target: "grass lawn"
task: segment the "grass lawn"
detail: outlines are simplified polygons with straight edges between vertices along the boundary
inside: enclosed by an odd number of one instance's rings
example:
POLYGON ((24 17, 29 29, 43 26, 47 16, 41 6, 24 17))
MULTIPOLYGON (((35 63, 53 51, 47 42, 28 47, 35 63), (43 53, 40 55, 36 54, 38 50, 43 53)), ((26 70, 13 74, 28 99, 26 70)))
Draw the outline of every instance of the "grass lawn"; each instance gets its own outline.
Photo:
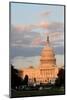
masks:
POLYGON ((65 89, 63 87, 59 88, 54 88, 56 87, 48 89, 39 90, 35 90, 23 91, 17 91, 12 89, 11 91, 11 95, 13 96, 10 96, 15 98, 18 97, 25 97, 38 96, 42 96, 55 95, 64 95, 65 93, 65 89))

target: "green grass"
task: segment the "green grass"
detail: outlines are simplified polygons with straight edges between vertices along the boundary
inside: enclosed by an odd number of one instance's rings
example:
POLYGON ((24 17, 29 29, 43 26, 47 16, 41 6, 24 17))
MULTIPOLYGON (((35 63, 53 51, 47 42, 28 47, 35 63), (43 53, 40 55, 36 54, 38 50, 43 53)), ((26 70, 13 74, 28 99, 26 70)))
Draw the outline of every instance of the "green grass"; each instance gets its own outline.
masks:
POLYGON ((54 88, 56 87, 49 89, 38 90, 24 91, 17 91, 12 89, 11 91, 12 95, 12 97, 15 97, 13 98, 18 97, 25 97, 38 96, 42 96, 55 95, 64 95, 65 93, 65 91, 63 87, 61 88, 54 88))

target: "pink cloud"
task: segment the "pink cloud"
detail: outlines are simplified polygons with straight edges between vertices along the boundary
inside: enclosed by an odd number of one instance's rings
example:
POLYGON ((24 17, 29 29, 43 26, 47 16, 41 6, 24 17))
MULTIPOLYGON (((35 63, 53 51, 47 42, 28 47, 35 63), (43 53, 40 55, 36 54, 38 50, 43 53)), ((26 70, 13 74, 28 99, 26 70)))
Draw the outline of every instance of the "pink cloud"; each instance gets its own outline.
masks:
POLYGON ((35 38, 32 42, 32 45, 44 45, 48 42, 42 40, 41 37, 39 37, 35 38))
POLYGON ((46 22, 43 21, 39 23, 38 26, 39 28, 48 29, 48 27, 50 23, 49 23, 45 21, 46 22))
POLYGON ((32 42, 32 45, 36 45, 40 44, 41 40, 42 41, 40 37, 35 38, 32 42))
POLYGON ((50 15, 52 13, 49 11, 45 12, 43 12, 39 15, 43 16, 47 16, 46 17, 50 15))
POLYGON ((28 31, 28 32, 34 29, 39 28, 41 27, 37 24, 32 24, 34 25, 31 24, 27 25, 21 24, 23 25, 18 25, 14 26, 15 30, 19 32, 24 31, 28 31))
POLYGON ((15 29, 18 31, 31 31, 33 26, 31 25, 22 25, 24 24, 15 26, 15 29))

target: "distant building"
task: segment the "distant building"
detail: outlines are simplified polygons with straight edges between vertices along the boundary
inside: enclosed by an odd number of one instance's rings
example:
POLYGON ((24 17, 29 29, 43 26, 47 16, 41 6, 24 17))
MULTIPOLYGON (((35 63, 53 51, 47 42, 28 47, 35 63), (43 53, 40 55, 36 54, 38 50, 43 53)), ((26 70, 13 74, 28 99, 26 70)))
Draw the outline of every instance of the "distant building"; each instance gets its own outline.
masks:
POLYGON ((56 64, 56 60, 54 51, 52 47, 50 45, 49 36, 47 36, 47 38, 46 47, 43 48, 41 52, 41 55, 40 62, 39 66, 35 68, 31 67, 27 68, 23 68, 22 71, 23 73, 22 74, 24 78, 26 74, 27 76, 28 74, 29 80, 33 82, 35 77, 37 83, 47 83, 51 82, 56 79, 58 71, 59 70, 56 64))

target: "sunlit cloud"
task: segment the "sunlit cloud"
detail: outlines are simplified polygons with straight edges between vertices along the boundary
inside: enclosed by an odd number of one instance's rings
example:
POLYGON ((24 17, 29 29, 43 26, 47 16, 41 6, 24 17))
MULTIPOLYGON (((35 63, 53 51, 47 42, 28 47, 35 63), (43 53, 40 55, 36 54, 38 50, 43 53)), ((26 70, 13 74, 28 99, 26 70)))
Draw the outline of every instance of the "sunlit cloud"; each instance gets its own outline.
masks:
MULTIPOLYGON (((53 42, 57 41, 60 42, 57 40, 61 40, 61 46, 62 44, 62 39, 64 42, 64 24, 60 22, 50 22, 52 23, 45 21, 46 22, 42 21, 41 22, 34 24, 30 25, 32 24, 28 25, 22 25, 12 26, 11 29, 11 46, 17 46, 21 47, 30 46, 28 47, 37 46, 43 46, 43 44, 44 44, 46 40, 45 41, 45 36, 48 34, 50 37, 50 41, 53 42), (44 31, 46 30, 48 31, 41 33, 43 32, 39 32, 33 31, 36 29, 43 29, 44 31)), ((56 43, 55 44, 56 46, 56 43)))
POLYGON ((16 30, 21 32, 22 31, 31 31, 32 27, 33 26, 27 25, 17 25, 16 27, 15 25, 16 30))
POLYGON ((48 29, 48 26, 51 24, 49 22, 45 21, 46 22, 42 21, 40 23, 36 24, 37 28, 48 29))
POLYGON ((52 14, 51 13, 50 11, 46 11, 48 12, 44 12, 40 13, 40 16, 46 17, 52 14))
POLYGON ((33 56, 35 57, 31 56, 33 57, 29 57, 17 56, 19 57, 15 57, 15 58, 11 60, 11 62, 16 68, 20 68, 32 66, 35 67, 37 65, 38 65, 40 57, 41 56, 33 56))

